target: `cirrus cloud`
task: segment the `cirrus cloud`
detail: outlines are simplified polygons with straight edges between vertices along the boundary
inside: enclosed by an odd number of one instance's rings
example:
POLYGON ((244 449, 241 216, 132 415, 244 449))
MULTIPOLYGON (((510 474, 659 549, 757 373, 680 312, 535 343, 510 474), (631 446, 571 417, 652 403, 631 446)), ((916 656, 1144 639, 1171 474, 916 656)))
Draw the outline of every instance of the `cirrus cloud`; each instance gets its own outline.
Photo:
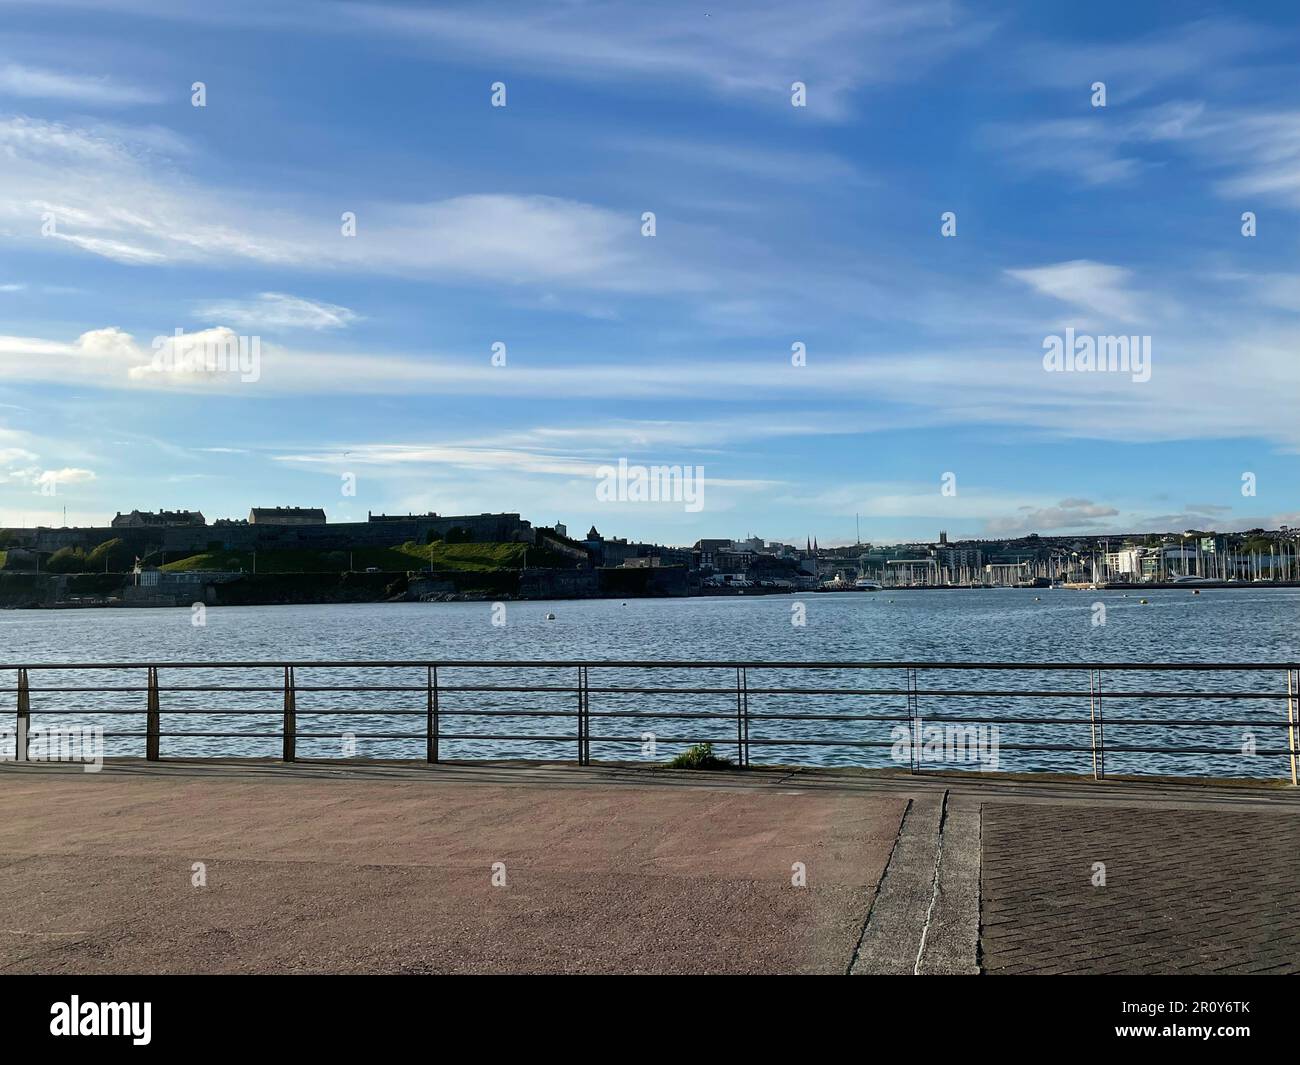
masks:
POLYGON ((264 292, 251 299, 220 301, 207 304, 199 308, 198 313, 210 319, 219 320, 248 328, 279 329, 304 329, 316 331, 345 328, 361 317, 348 307, 274 292, 264 292))

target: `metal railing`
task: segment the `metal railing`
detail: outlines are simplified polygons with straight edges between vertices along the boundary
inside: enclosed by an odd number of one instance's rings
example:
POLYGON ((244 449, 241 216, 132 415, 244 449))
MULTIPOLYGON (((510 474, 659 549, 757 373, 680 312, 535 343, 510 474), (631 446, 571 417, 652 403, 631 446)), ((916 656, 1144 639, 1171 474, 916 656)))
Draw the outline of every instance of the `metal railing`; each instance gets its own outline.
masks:
POLYGON ((1105 778, 1107 756, 1213 757, 1274 756, 1287 761, 1294 786, 1300 749, 1300 667, 1290 663, 1169 663, 1165 664, 960 662, 534 661, 383 661, 56 663, 0 666, 0 677, 16 674, 15 758, 26 761, 33 715, 144 716, 144 731, 104 731, 104 738, 141 738, 147 760, 159 760, 162 739, 280 740, 283 761, 296 761, 299 741, 344 740, 423 741, 425 761, 440 762, 447 742, 518 743, 573 750, 580 765, 591 763, 592 744, 671 746, 707 743, 734 750, 736 765, 749 767, 753 748, 785 751, 836 747, 861 754, 885 747, 916 774, 936 760, 928 757, 936 739, 946 757, 955 730, 958 742, 980 741, 979 728, 1024 730, 1023 743, 994 742, 997 749, 1090 763, 1094 779, 1105 778), (424 718, 418 731, 323 732, 300 728, 299 718, 424 718), (279 728, 269 731, 163 731, 163 720, 189 716, 279 718, 279 728), (1266 705, 1267 715, 1252 717, 1139 713, 1132 708, 1171 707, 1181 710, 1190 704, 1266 705), (162 683, 162 675, 220 675, 228 671, 271 672, 274 684, 162 683), (561 721, 561 730, 464 731, 457 721, 561 721), (992 681, 1005 674, 1064 675, 1072 684, 1016 687, 992 681), (682 735, 622 734, 611 726, 624 721, 668 723, 682 735), (1208 733, 1220 743, 1154 743, 1140 739, 1151 730, 1173 739, 1189 728, 1208 733), (405 699, 400 708, 334 706, 343 695, 405 699), (275 695, 277 708, 219 706, 223 699, 275 695), (486 672, 512 680, 540 671, 549 683, 468 683, 486 672), (1086 729, 1086 742, 1045 742, 1042 730, 1086 729), (84 683, 110 672, 143 674, 144 684, 84 683), (346 683, 303 684, 299 673, 339 673, 346 683), (1073 703, 1081 709, 1075 716, 1046 715, 1039 703, 1073 703), (79 697, 82 706, 33 707, 33 699, 79 697), (358 683, 357 673, 372 673, 415 683, 358 683), (550 708, 515 705, 520 697, 559 700, 550 708), (1267 736, 1285 733, 1279 746, 1255 744, 1254 729, 1267 736), (667 671, 677 684, 636 683, 638 676, 661 677, 667 671), (1225 744, 1224 730, 1245 729, 1246 740, 1225 744), (1188 689, 1170 681, 1179 674, 1198 678, 1188 689), (53 674, 56 684, 33 685, 32 675, 53 674), (117 699, 142 695, 144 705, 120 706, 117 699), (777 712, 790 699, 813 708, 777 712), (1226 677, 1249 679, 1216 690, 1226 677), (487 705, 465 705, 466 697, 486 698, 487 705), (83 683, 62 683, 68 673, 83 683), (848 700, 847 712, 831 712, 848 700))

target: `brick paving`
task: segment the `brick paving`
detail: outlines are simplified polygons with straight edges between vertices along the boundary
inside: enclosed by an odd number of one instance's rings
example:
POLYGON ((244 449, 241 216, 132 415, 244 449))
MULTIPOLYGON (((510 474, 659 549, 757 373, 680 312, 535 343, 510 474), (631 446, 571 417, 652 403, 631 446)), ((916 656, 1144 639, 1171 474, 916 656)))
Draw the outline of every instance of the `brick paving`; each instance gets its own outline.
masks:
POLYGON ((1061 973, 1065 974, 1300 973, 1300 820, 1295 812, 987 804, 982 809, 981 956, 983 971, 992 974, 1061 973), (1093 864, 1105 863, 1105 887, 1093 887, 1093 864))

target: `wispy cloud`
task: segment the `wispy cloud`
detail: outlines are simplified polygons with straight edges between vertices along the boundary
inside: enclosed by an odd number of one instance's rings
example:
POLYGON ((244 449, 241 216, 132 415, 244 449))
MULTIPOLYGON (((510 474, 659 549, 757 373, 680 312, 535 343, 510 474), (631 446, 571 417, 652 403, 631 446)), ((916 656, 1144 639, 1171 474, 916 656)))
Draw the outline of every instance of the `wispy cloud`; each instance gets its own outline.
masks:
POLYGON ((501 62, 508 69, 537 71, 557 78, 652 83, 676 93, 696 87, 722 97, 748 99, 789 110, 790 83, 799 79, 808 85, 808 113, 836 120, 852 112, 852 96, 863 87, 913 79, 929 66, 984 39, 990 26, 950 0, 919 0, 903 5, 884 0, 813 0, 793 6, 781 0, 748 0, 709 11, 677 0, 648 7, 633 0, 579 1, 560 6, 531 0, 502 12, 479 5, 438 8, 352 3, 341 6, 345 24, 366 27, 399 37, 413 47, 422 41, 441 56, 467 55, 501 62))
POLYGON ((1033 120, 1015 124, 994 124, 982 133, 988 145, 1004 155, 1022 173, 1058 174, 1083 187, 1098 187, 1127 184, 1140 178, 1148 170, 1163 165, 1163 160, 1150 154, 1150 146, 1187 141, 1201 135, 1205 105, 1199 101, 1173 101, 1131 114, 1099 108, 1081 116, 1033 120))
POLYGON ((1227 116, 1203 131, 1203 151, 1208 165, 1217 165, 1236 171, 1218 183, 1217 190, 1222 196, 1237 199, 1257 198, 1269 203, 1281 203, 1293 209, 1300 209, 1300 110, 1272 111, 1227 116))
POLYGON ((121 106, 155 103, 161 98, 158 93, 131 85, 121 84, 106 76, 91 76, 79 73, 69 73, 34 67, 11 62, 0 62, 0 96, 67 101, 83 104, 100 104, 108 106, 121 106))
POLYGON ((0 151, 7 163, 0 171, 0 222, 11 239, 40 241, 43 218, 53 218, 52 238, 99 256, 133 265, 220 263, 452 278, 459 282, 553 285, 609 291, 685 291, 712 286, 708 273, 640 235, 641 215, 551 196, 472 193, 424 203, 346 204, 355 217, 355 236, 347 235, 341 205, 311 204, 296 211, 268 207, 264 199, 188 181, 156 158, 156 138, 136 139, 23 117, 0 119, 0 151))
POLYGON ((1009 276, 1027 284, 1038 292, 1071 305, 1120 322, 1131 322, 1140 318, 1138 302, 1130 288, 1131 271, 1117 266, 1085 260, 1074 260, 1040 267, 1006 270, 1009 276))
MULTIPOLYGON (((700 400, 736 407, 733 420, 769 418, 788 435, 873 431, 935 425, 1008 426, 1057 437, 1128 441, 1239 438, 1264 439, 1289 449, 1300 449, 1300 427, 1275 397, 1300 390, 1300 366, 1294 359, 1300 328, 1270 323, 1246 332, 1205 332, 1198 321, 1181 334, 1166 326, 1154 336, 1152 380, 1137 384, 1124 374, 1055 374, 1043 372, 1040 337, 1008 337, 996 345, 950 345, 938 350, 821 355, 805 367, 792 367, 767 353, 700 360, 662 359, 649 374, 639 361, 610 357, 594 362, 559 360, 493 366, 485 353, 391 354, 321 351, 263 341, 259 379, 247 383, 234 373, 197 375, 150 372, 153 349, 115 327, 91 331, 71 341, 0 336, 0 371, 8 382, 35 381, 103 388, 221 392, 253 398, 342 394, 472 396, 570 403, 577 397, 613 400, 658 399, 700 400), (777 418, 765 409, 746 415, 752 405, 776 402, 789 412, 777 418), (849 398, 870 405, 845 409, 849 398)), ((1051 274, 1046 282, 1060 294, 1118 315, 1133 311, 1124 301, 1111 307, 1108 277, 1071 287, 1051 274)), ((714 444, 744 437, 735 425, 712 436, 714 444)), ((715 427, 729 419, 713 417, 715 427)))
POLYGON ((1109 105, 1127 103, 1159 87, 1189 79, 1203 85, 1210 72, 1224 70, 1239 60, 1272 50, 1284 50, 1295 42, 1275 29, 1227 19, 1204 19, 1177 26, 1166 26, 1142 36, 1097 42, 1091 41, 1033 40, 1020 46, 1015 61, 1028 83, 1075 92, 1082 103, 1088 100, 1089 86, 1098 80, 1106 84, 1109 105))
POLYGON ((1199 99, 1168 102, 1122 116, 1101 108, 1088 116, 995 124, 983 131, 984 142, 1001 153, 1023 174, 1058 174, 1083 187, 1127 186, 1168 165, 1171 150, 1193 167, 1217 197, 1250 205, 1251 201, 1300 209, 1300 109, 1276 106, 1211 106, 1199 99))
POLYGON ((197 313, 211 320, 252 329, 318 331, 344 328, 358 320, 358 315, 348 307, 274 292, 264 292, 251 299, 219 301, 199 306, 197 313))

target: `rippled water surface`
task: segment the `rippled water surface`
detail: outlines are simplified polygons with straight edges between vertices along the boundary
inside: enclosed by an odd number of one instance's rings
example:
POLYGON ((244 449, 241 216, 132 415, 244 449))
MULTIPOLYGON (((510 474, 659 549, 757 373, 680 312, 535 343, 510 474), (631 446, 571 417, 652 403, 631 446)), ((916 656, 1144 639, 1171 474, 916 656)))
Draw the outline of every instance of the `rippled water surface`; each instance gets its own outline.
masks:
MULTIPOLYGON (((1244 588, 1138 592, 1047 590, 896 592, 663 600, 507 603, 503 625, 494 625, 491 603, 403 604, 210 608, 201 627, 185 609, 0 611, 0 659, 9 664, 347 660, 563 660, 852 662, 879 661, 1065 663, 1295 663, 1300 590, 1244 588)), ((1289 774, 1285 669, 1262 672, 1104 672, 1100 702, 1107 772, 1276 777, 1289 774), (1124 751, 1149 747, 1220 748, 1229 753, 1124 751), (1181 719, 1215 723, 1170 726, 1181 719)), ((896 730, 911 722, 906 669, 746 670, 752 762, 881 766, 916 754, 896 730)), ((996 766, 1003 770, 1092 770, 1089 671, 921 670, 915 676, 915 710, 931 731, 953 718, 997 724, 996 766)), ((576 749, 577 669, 441 667, 438 671, 439 753, 445 759, 515 757, 573 759, 576 749), (476 687, 529 687, 533 691, 456 691, 476 687)), ((714 739, 722 755, 736 755, 737 670, 641 670, 596 666, 588 674, 592 758, 664 760, 688 741, 714 739), (601 690, 646 687, 708 689, 663 694, 601 690)), ((427 727, 428 669, 300 668, 295 673, 299 757, 424 757, 427 727), (313 690, 360 684, 401 689, 383 692, 313 690)), ((283 676, 281 669, 161 669, 162 755, 279 755, 281 717, 283 676), (182 687, 262 687, 248 692, 176 690, 182 687), (238 732, 233 738, 167 733, 238 732)), ((109 754, 144 753, 145 670, 31 671, 33 724, 94 723, 110 734, 109 754)), ((12 711, 17 673, 0 673, 12 711)), ((994 735, 984 733, 982 753, 989 758, 994 735)))

